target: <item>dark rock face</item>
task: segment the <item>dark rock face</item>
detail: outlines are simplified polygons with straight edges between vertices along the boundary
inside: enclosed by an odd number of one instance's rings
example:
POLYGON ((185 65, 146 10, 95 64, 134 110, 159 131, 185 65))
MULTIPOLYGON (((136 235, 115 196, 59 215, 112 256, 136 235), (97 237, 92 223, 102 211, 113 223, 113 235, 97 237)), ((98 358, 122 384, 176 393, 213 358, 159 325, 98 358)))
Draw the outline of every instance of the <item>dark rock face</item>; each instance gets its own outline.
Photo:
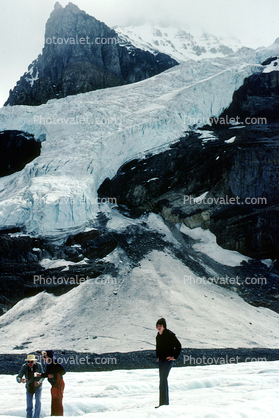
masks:
POLYGON ((61 295, 86 280, 98 277, 109 266, 101 259, 114 250, 117 244, 113 236, 98 230, 82 233, 69 237, 65 244, 58 245, 43 238, 35 238, 24 236, 18 236, 13 234, 23 231, 17 230, 4 230, 0 232, 0 315, 10 308, 16 303, 23 298, 33 296, 44 290, 52 293, 56 295, 61 295), (78 264, 70 265, 68 271, 64 272, 64 266, 44 268, 40 263, 44 259, 55 261, 62 259, 71 262, 77 263, 84 260, 85 256, 91 258, 82 264, 78 264))
POLYGON ((147 212, 154 212, 160 214, 168 225, 173 235, 181 245, 178 257, 200 277, 209 277, 206 272, 201 271, 201 266, 207 264, 223 277, 238 277, 238 286, 230 286, 227 282, 224 286, 236 292, 247 302, 255 306, 264 306, 279 313, 279 280, 278 261, 270 268, 257 260, 270 258, 277 261, 279 256, 279 212, 278 208, 279 194, 277 185, 279 180, 279 124, 268 126, 248 126, 241 129, 225 129, 208 132, 207 142, 203 142, 198 133, 191 133, 163 153, 130 162, 121 167, 114 178, 105 180, 98 191, 100 197, 115 196, 119 206, 126 215, 138 217, 147 212), (236 267, 220 270, 220 266, 203 256, 202 260, 191 250, 190 237, 177 230, 176 225, 182 223, 191 229, 198 227, 212 231, 216 236, 218 244, 224 248, 237 251, 255 259, 236 267), (260 279, 256 286, 249 286, 246 281, 247 277, 260 279), (194 199, 208 192, 198 204, 194 199), (224 142, 233 137, 237 138, 231 143, 224 142), (211 139, 214 131, 215 140, 211 139))
MULTIPOLYGON (((256 306, 263 306, 279 312, 279 274, 277 266, 269 267, 259 261, 251 260, 244 262, 240 266, 232 267, 218 263, 205 254, 196 251, 193 245, 197 242, 177 229, 176 225, 170 222, 165 222, 175 240, 169 241, 168 237, 151 229, 146 223, 146 217, 140 222, 129 226, 124 230, 109 233, 105 228, 100 228, 70 236, 65 243, 58 243, 41 238, 26 237, 15 234, 18 230, 0 232, 0 315, 23 298, 33 296, 40 292, 45 291, 58 295, 65 293, 87 280, 99 280, 99 287, 101 278, 108 275, 116 279, 113 294, 117 295, 119 285, 131 270, 138 267, 143 259, 152 251, 169 251, 196 275, 212 282, 213 277, 207 271, 214 271, 217 277, 221 278, 234 277, 233 283, 228 280, 213 282, 240 295, 246 302, 256 306), (60 260, 72 261, 77 264, 70 264, 65 272, 65 265, 57 266, 49 265, 44 268, 40 263, 46 259, 56 262, 60 260), (123 265, 106 257, 116 245, 123 261, 123 265), (258 282, 252 286, 246 283, 246 277, 255 278, 260 278, 258 282)), ((23 350, 27 348, 23 343, 19 348, 23 350)))
POLYGON ((131 46, 130 49, 119 45, 117 33, 101 22, 90 16, 70 2, 64 9, 58 2, 55 7, 46 24, 45 43, 42 53, 28 68, 28 72, 21 77, 14 89, 10 91, 9 97, 5 105, 39 105, 53 98, 60 98, 90 91, 139 81, 155 75, 179 63, 163 53, 154 55, 131 46))
MULTIPOLYGON (((146 350, 123 353, 117 352, 100 354, 89 352, 80 353, 75 351, 61 350, 55 350, 55 356, 58 362, 65 368, 67 372, 84 372, 141 369, 158 368, 155 349, 153 350, 146 350), (103 365, 99 358, 108 358, 112 360, 103 365)), ((182 348, 181 352, 178 358, 175 362, 175 367, 200 366, 213 364, 217 365, 222 364, 235 363, 237 358, 237 363, 253 361, 252 359, 262 359, 258 361, 274 361, 279 360, 279 349, 253 348, 236 348, 208 349, 182 348)), ((26 354, 0 354, 0 374, 18 374, 21 367, 25 362, 26 354)), ((41 351, 36 351, 35 355, 37 359, 44 367, 44 363, 41 351)), ((27 347, 22 344, 21 349, 26 351, 27 347)))
MULTIPOLYGON (((251 118, 255 118, 259 119, 259 123, 266 123, 279 122, 279 71, 272 71, 268 73, 255 74, 245 79, 244 84, 234 93, 232 102, 228 109, 227 109, 221 114, 219 119, 226 118, 238 118, 238 122, 251 123, 251 118)), ((264 65, 269 65, 275 58, 271 58, 262 64, 264 65)))
POLYGON ((40 155, 41 143, 35 139, 33 135, 24 132, 18 131, 10 131, 8 130, 0 132, 0 177, 6 176, 14 173, 14 172, 22 170, 25 166, 27 164, 40 155))
POLYGON ((100 196, 115 196, 119 205, 128 208, 133 216, 138 216, 147 211, 151 211, 161 214, 168 222, 183 223, 190 228, 199 227, 211 230, 217 237, 217 241, 222 247, 232 250, 236 250, 250 257, 276 259, 279 255, 279 212, 278 208, 279 194, 278 188, 279 174, 279 125, 263 129, 260 125, 242 129, 227 129, 215 132, 216 140, 203 143, 198 134, 193 133, 181 140, 164 153, 140 160, 134 160, 123 166, 112 180, 107 179, 98 190, 100 196), (196 203, 193 199, 208 191, 204 202, 196 203), (233 143, 224 142, 233 136, 237 137, 233 143))

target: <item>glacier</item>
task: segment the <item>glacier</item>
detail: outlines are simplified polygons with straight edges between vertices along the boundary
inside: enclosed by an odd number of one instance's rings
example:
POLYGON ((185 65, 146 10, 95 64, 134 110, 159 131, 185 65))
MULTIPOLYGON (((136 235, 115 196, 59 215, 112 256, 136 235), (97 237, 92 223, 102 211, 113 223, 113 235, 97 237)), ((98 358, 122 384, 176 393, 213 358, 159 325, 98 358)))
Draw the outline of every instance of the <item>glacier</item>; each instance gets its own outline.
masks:
MULTIPOLYGON (((174 367, 169 375, 170 398, 170 405, 154 409, 158 402, 158 370, 154 369, 142 370, 121 370, 102 372, 95 372, 93 365, 92 372, 74 373, 69 371, 65 376, 65 390, 63 402, 65 418, 81 416, 88 418, 150 418, 160 417, 169 418, 241 418, 277 418, 279 403, 278 382, 279 362, 254 361, 250 363, 188 367, 174 367)), ((15 383, 15 376, 7 375, 0 375, 0 390, 3 395, 0 400, 1 418, 13 418, 25 416, 25 390, 24 385, 15 383)), ((50 417, 50 399, 48 382, 43 382, 41 418, 50 417)))
POLYGON ((255 51, 249 49, 240 51, 226 58, 206 59, 198 61, 189 60, 161 74, 135 84, 105 89, 51 101, 38 107, 24 106, 3 107, 0 111, 0 130, 18 130, 30 133, 42 142, 41 155, 30 163, 21 171, 0 179, 0 224, 2 228, 21 227, 27 234, 50 236, 56 236, 70 230, 81 231, 88 227, 95 218, 100 208, 97 193, 97 189, 106 177, 112 177, 121 165, 134 158, 144 157, 146 153, 157 153, 167 148, 193 126, 200 127, 212 116, 217 116, 230 104, 234 91, 242 85, 244 79, 255 72, 261 72, 264 68, 260 63, 275 53, 279 54, 279 44, 275 44, 270 47, 255 51))

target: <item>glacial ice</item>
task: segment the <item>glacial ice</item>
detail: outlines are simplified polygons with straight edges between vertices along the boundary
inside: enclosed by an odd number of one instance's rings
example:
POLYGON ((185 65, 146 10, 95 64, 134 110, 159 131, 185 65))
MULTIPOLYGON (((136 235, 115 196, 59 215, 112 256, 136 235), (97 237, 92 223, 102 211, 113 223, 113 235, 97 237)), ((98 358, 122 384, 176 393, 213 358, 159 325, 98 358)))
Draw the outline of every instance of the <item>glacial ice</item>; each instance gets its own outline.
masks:
POLYGON ((0 227, 21 227, 29 234, 54 236, 73 228, 77 231, 83 230, 99 211, 97 189, 106 177, 112 177, 120 166, 131 159, 144 156, 146 152, 158 153, 177 140, 192 126, 201 127, 212 116, 217 116, 230 104, 233 92, 243 83, 244 78, 257 71, 261 72, 263 68, 259 63, 279 50, 279 44, 274 44, 269 48, 256 51, 249 50, 245 54, 240 52, 226 58, 206 59, 195 61, 190 60, 154 77, 134 84, 100 90, 52 101, 40 106, 23 106, 5 107, 0 110, 0 130, 14 129, 30 133, 43 142, 40 156, 27 165, 22 171, 0 179, 0 227))

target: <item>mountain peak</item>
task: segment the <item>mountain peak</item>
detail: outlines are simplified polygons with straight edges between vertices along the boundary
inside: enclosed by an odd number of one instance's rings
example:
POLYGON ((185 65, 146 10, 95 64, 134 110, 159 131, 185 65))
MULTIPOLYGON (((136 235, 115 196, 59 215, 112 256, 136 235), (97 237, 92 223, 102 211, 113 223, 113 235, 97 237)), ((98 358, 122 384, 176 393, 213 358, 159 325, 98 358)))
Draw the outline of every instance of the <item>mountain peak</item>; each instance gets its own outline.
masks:
POLYGON ((71 2, 69 2, 67 6, 66 5, 65 10, 69 10, 73 12, 74 13, 78 14, 81 13, 86 14, 86 12, 85 12, 81 10, 80 10, 78 6, 71 2))
POLYGON ((45 45, 41 55, 29 65, 28 70, 21 78, 15 87, 11 92, 5 105, 39 105, 51 99, 64 97, 99 89, 140 81, 155 75, 178 64, 176 60, 165 54, 151 53, 129 44, 129 48, 120 45, 117 33, 102 22, 87 14, 71 2, 64 8, 57 2, 46 24, 45 33, 45 45))
POLYGON ((59 10, 63 9, 62 5, 57 1, 54 6, 54 10, 59 10))
POLYGON ((71 2, 68 3, 65 7, 65 8, 57 1, 54 6, 54 10, 50 17, 53 17, 53 13, 56 15, 56 13, 65 12, 69 11, 75 14, 86 14, 86 12, 80 9, 79 8, 78 6, 71 2))

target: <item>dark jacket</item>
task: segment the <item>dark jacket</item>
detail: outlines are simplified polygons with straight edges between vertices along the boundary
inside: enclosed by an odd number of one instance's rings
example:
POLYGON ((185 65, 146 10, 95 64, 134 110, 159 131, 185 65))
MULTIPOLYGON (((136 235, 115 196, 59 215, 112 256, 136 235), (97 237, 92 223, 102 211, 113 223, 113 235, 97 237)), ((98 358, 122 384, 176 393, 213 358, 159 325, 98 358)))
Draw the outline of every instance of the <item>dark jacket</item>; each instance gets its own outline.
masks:
POLYGON ((166 360, 167 357, 173 357, 177 359, 180 353, 181 349, 181 345, 179 341, 173 332, 165 328, 161 336, 158 332, 156 339, 156 354, 160 361, 166 360))
POLYGON ((19 373, 16 378, 17 382, 20 383, 23 376, 27 379, 26 385, 25 386, 28 392, 28 393, 32 394, 41 386, 34 386, 34 382, 39 381, 42 385, 42 383, 44 379, 39 377, 34 377, 34 372, 42 373, 43 369, 41 363, 39 363, 35 362, 32 368, 28 367, 28 363, 23 364, 19 373))
POLYGON ((52 363, 48 364, 47 363, 46 372, 42 373, 42 376, 40 377, 48 377, 49 373, 50 374, 55 376, 52 378, 48 378, 49 383, 53 386, 54 386, 57 380, 57 376, 58 372, 60 374, 60 378, 63 379, 63 377, 62 377, 66 372, 63 366, 60 364, 55 360, 53 360, 52 363))

